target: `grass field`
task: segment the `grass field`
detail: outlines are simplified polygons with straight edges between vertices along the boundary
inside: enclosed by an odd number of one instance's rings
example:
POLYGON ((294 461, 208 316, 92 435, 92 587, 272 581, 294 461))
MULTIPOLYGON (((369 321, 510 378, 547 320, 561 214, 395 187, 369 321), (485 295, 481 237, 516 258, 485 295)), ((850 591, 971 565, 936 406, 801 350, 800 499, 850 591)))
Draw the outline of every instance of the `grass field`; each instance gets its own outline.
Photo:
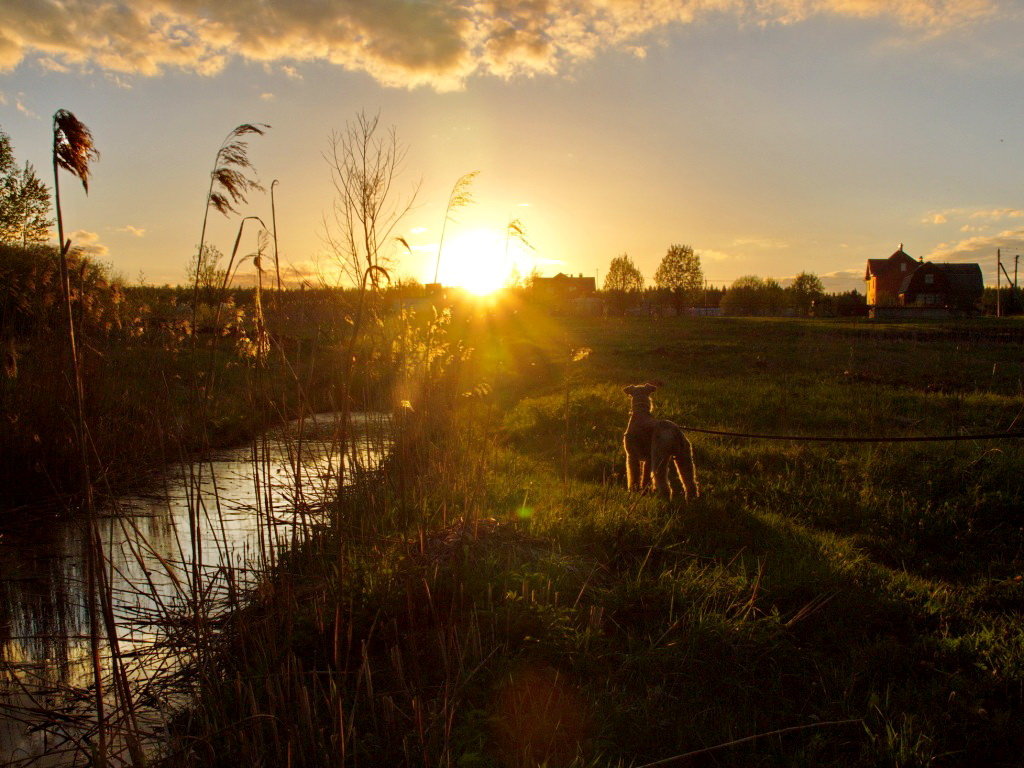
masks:
POLYGON ((449 332, 474 350, 468 362, 458 355, 428 388, 432 404, 410 414, 386 475, 340 500, 336 528, 295 551, 222 637, 218 663, 197 676, 196 704, 174 724, 167 765, 588 765, 1020 765, 1024 752, 1024 473, 1020 441, 866 444, 821 444, 692 435, 703 497, 686 507, 626 493, 620 443, 629 405, 621 386, 653 378, 666 382, 655 398, 658 414, 688 426, 740 432, 852 436, 971 434, 1019 428, 1024 373, 1019 346, 990 339, 993 324, 904 326, 837 321, 689 319, 553 320, 523 308, 456 317, 449 332))

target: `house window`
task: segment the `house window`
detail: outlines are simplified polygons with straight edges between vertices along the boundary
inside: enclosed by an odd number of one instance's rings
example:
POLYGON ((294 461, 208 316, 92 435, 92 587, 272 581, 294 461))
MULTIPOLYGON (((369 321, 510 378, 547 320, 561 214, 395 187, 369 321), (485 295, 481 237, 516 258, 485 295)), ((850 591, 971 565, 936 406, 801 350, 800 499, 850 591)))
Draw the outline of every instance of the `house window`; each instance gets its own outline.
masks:
POLYGON ((934 284, 934 274, 930 273, 924 275, 924 282, 926 285, 930 285, 934 284))
POLYGON ((907 265, 905 263, 901 263, 900 266, 900 271, 902 272, 906 272, 907 265))

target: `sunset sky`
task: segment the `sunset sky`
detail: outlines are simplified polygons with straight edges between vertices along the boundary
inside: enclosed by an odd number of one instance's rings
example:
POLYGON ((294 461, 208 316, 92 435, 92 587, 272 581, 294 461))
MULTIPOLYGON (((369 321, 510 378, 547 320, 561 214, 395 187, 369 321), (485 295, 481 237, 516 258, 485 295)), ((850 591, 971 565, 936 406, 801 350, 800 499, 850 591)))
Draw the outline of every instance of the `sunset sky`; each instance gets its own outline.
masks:
MULTIPOLYGON (((368 0, 132 0, 4 0, 0 5, 0 126, 11 136, 17 159, 31 161, 49 184, 50 115, 68 108, 91 128, 101 154, 86 198, 79 187, 66 186, 66 225, 78 244, 90 248, 130 281, 179 282, 198 241, 210 166, 224 134, 242 122, 269 123, 272 130, 250 142, 261 182, 276 180, 281 259, 296 273, 333 273, 322 224, 334 195, 324 157, 329 135, 364 110, 394 129, 409 151, 395 191, 405 199, 422 182, 412 210, 398 229, 414 250, 397 255, 399 275, 430 280, 448 193, 459 175, 478 169, 473 204, 448 227, 441 279, 450 284, 480 264, 505 259, 504 227, 511 218, 522 220, 534 249, 510 248, 522 267, 603 276, 611 258, 627 252, 650 280, 669 244, 689 243, 701 254, 706 276, 717 285, 749 273, 786 280, 802 270, 817 272, 831 289, 861 288, 865 259, 889 256, 901 243, 914 258, 979 262, 993 285, 995 252, 1024 253, 1024 10, 1020 3, 997 0, 368 0)), ((238 220, 217 217, 208 239, 229 252, 238 220)), ((245 212, 270 220, 269 197, 254 193, 245 212)))

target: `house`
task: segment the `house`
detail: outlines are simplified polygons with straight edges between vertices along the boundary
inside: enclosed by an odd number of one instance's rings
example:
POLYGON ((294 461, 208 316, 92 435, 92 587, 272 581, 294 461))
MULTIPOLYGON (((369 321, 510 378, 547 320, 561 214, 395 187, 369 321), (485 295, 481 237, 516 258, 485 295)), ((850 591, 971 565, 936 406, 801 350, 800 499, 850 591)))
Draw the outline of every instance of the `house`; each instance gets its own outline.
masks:
POLYGON ((866 269, 868 317, 875 318, 927 317, 947 317, 955 313, 976 311, 984 290, 982 272, 977 263, 937 263, 916 261, 904 252, 903 245, 887 259, 869 259, 866 269))
POLYGON ((593 314, 592 302, 581 302, 580 300, 593 298, 596 291, 596 281, 595 277, 574 276, 560 273, 550 278, 534 277, 531 288, 531 293, 536 300, 549 306, 553 313, 575 313, 584 308, 584 314, 593 314))
POLYGON ((902 242, 899 249, 886 259, 868 259, 865 277, 867 284, 867 303, 869 307, 883 307, 898 306, 899 302, 898 297, 900 288, 904 279, 918 267, 919 263, 903 251, 902 242))

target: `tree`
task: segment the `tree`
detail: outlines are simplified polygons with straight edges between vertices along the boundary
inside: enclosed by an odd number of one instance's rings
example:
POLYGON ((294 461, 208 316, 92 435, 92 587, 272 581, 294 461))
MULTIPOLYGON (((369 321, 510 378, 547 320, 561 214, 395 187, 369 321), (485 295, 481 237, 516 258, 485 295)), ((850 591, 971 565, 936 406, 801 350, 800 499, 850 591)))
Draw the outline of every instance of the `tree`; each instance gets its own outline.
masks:
POLYGON ((198 287, 200 294, 206 302, 213 303, 217 293, 225 282, 226 271, 222 265, 224 254, 216 245, 207 243, 198 250, 188 267, 187 276, 187 282, 198 287))
POLYGON ((394 187, 400 175, 407 149, 398 139, 395 129, 381 130, 379 115, 371 116, 361 113, 342 130, 331 133, 325 159, 328 163, 336 195, 331 216, 325 223, 325 238, 343 272, 360 291, 367 278, 374 289, 380 288, 380 279, 386 276, 390 258, 385 246, 394 244, 394 229, 412 207, 419 186, 405 199, 399 197, 394 187))
POLYGON ((634 303, 642 290, 644 281, 642 274, 626 253, 612 259, 605 277, 603 288, 610 294, 610 300, 614 311, 620 314, 624 313, 629 306, 634 303))
POLYGON ((660 289, 671 291, 677 314, 680 314, 685 303, 693 304, 698 298, 703 287, 704 281, 699 255, 695 254, 691 246, 687 245, 673 244, 668 250, 654 276, 655 285, 660 289))
POLYGON ((51 206, 49 189, 37 176, 32 165, 26 162, 22 168, 18 168, 15 162, 13 148, 7 134, 0 130, 0 243, 26 245, 44 243, 48 238, 50 228, 55 221, 49 216, 51 206))
POLYGON ((763 279, 752 274, 735 280, 723 296, 720 305, 724 314, 745 315, 769 315, 778 314, 784 307, 786 303, 785 291, 777 280, 770 278, 763 279))
POLYGON ((605 277, 603 288, 607 291, 616 291, 625 293, 638 292, 642 291, 644 282, 642 274, 626 253, 612 259, 605 277))
POLYGON ((812 307, 824 297, 824 287, 822 282, 815 273, 800 272, 795 278, 789 289, 792 298, 793 304, 801 314, 807 315, 811 313, 812 307))

